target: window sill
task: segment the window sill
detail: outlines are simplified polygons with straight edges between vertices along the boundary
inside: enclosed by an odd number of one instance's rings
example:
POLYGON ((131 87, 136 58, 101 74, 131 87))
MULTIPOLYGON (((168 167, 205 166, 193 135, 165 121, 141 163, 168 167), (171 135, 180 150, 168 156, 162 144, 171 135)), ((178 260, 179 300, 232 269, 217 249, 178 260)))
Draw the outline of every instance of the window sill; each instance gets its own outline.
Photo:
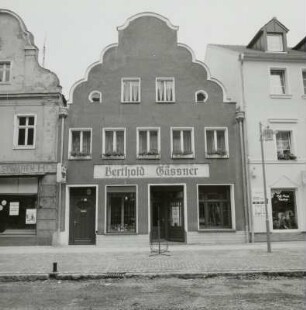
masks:
POLYGON ((35 146, 27 146, 29 147, 25 146, 21 147, 23 146, 14 146, 14 148, 12 149, 17 150, 34 150, 35 148, 35 146))
POLYGON ((0 235, 4 236, 8 236, 8 235, 12 236, 21 235, 36 235, 36 230, 34 229, 8 229, 1 233, 0 234, 0 235))
POLYGON ((173 159, 194 159, 195 157, 195 155, 194 154, 186 155, 182 155, 184 154, 180 155, 174 155, 173 153, 172 158, 173 159))
POLYGON ((0 82, 0 85, 11 85, 11 82, 0 82))
POLYGON ((72 160, 80 160, 78 161, 83 160, 90 160, 93 158, 90 156, 79 156, 73 157, 71 156, 67 159, 72 160))
POLYGON ((137 159, 141 159, 146 160, 144 159, 156 160, 160 159, 160 155, 139 155, 138 154, 137 159))
POLYGON ((206 155, 206 158, 215 159, 228 159, 229 157, 229 155, 206 155))
POLYGON ((104 235, 109 236, 124 235, 137 235, 137 233, 135 232, 108 232, 104 235))
POLYGON ((173 104, 176 102, 174 101, 156 101, 157 104, 173 104))
POLYGON ((125 155, 121 156, 108 156, 102 155, 102 159, 105 160, 122 160, 126 158, 125 155))
POLYGON ((270 94, 270 98, 275 99, 291 99, 292 97, 292 95, 290 94, 270 94))
POLYGON ((275 233, 293 233, 300 232, 300 229, 299 229, 293 228, 295 229, 272 229, 272 232, 275 233))
POLYGON ((199 233, 203 233, 212 232, 212 233, 217 232, 236 232, 236 230, 231 228, 226 228, 210 229, 206 228, 208 229, 199 229, 198 231, 199 233))
POLYGON ((139 104, 142 102, 140 101, 121 101, 122 104, 139 104))

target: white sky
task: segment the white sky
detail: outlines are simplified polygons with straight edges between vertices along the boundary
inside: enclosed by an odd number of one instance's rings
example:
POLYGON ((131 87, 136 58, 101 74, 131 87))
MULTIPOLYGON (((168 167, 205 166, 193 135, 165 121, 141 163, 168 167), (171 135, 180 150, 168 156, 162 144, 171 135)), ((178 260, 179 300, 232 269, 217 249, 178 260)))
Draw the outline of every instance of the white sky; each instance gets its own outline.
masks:
POLYGON ((0 0, 0 7, 15 11, 24 21, 29 31, 33 33, 36 45, 40 48, 40 59, 41 61, 43 43, 46 36, 46 59, 45 66, 56 73, 60 79, 64 94, 68 97, 69 91, 74 82, 84 77, 85 71, 88 66, 99 59, 101 51, 108 45, 117 42, 117 32, 116 27, 122 25, 128 17, 141 12, 148 11, 157 13, 166 17, 175 25, 179 26, 178 37, 179 41, 188 45, 194 50, 198 59, 204 60, 207 43, 230 44, 239 44, 246 45, 260 28, 274 16, 289 29, 288 38, 289 47, 295 45, 306 35, 306 0, 300 0, 0 0))

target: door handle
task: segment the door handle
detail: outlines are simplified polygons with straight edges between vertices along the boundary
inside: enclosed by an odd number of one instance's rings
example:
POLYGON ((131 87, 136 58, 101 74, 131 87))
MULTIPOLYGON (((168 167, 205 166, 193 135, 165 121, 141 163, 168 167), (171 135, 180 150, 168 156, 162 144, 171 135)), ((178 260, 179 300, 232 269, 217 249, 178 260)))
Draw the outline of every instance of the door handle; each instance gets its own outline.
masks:
POLYGON ((74 225, 78 224, 78 221, 74 220, 73 224, 74 222, 74 225))

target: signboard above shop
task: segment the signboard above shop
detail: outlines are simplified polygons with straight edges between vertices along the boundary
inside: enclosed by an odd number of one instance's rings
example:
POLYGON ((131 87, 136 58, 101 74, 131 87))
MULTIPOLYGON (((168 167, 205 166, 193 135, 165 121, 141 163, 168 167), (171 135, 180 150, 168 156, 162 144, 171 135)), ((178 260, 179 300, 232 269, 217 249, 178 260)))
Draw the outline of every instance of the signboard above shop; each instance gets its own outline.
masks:
POLYGON ((147 178, 198 178, 200 177, 205 178, 209 178, 209 165, 205 164, 178 164, 174 165, 168 164, 170 165, 94 165, 94 178, 99 179, 124 179, 147 178))
POLYGON ((55 173, 56 171, 56 164, 48 163, 18 163, 16 164, 0 164, 0 175, 43 175, 47 173, 55 173))

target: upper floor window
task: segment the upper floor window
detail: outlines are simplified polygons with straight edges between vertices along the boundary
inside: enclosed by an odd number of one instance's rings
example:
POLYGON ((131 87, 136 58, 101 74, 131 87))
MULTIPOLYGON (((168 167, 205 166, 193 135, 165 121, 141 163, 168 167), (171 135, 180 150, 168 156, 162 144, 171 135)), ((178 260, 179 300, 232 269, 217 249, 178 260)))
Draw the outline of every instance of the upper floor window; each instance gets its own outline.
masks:
POLYGON ((93 91, 89 94, 89 98, 90 102, 94 102, 93 103, 95 102, 100 103, 102 102, 102 93, 99 91, 93 91))
POLYGON ((4 62, 0 62, 0 83, 3 82, 9 82, 10 80, 10 66, 11 68, 10 62, 6 62, 8 61, 4 62))
POLYGON ((273 52, 280 52, 284 51, 283 36, 282 34, 274 33, 268 33, 267 36, 267 50, 273 52))
POLYGON ((271 94, 282 95, 286 94, 286 71, 283 69, 271 69, 270 72, 270 86, 271 94))
POLYGON ((91 156, 91 129, 70 129, 70 142, 69 146, 70 150, 70 159, 79 158, 90 158, 91 156))
POLYGON ((208 98, 208 96, 206 92, 202 90, 200 90, 196 92, 195 95, 195 102, 199 103, 200 102, 206 102, 208 98))
POLYGON ((161 157, 160 156, 160 134, 159 128, 138 128, 137 131, 137 154, 138 158, 152 158, 152 159, 161 157))
POLYGON ((125 103, 131 103, 140 102, 140 78, 124 78, 122 79, 121 96, 121 101, 125 103))
POLYGON ((205 147, 206 157, 212 158, 227 157, 229 156, 228 147, 228 139, 227 128, 205 128, 205 134, 206 140, 205 147))
POLYGON ((174 78, 156 78, 156 101, 159 102, 175 102, 175 83, 174 78))
POLYGON ((17 115, 16 117, 15 146, 17 148, 34 148, 35 146, 35 138, 36 116, 34 115, 17 115))
POLYGON ((103 148, 102 153, 103 151, 102 157, 104 158, 117 159, 123 159, 125 156, 125 129, 121 128, 104 128, 103 131, 103 148))
POLYGON ((296 157, 293 153, 292 144, 292 135, 291 131, 278 131, 276 134, 277 155, 277 158, 280 160, 291 160, 296 159, 296 157))
POLYGON ((306 70, 303 70, 302 73, 303 85, 304 91, 305 96, 306 94, 306 70))
POLYGON ((194 134, 193 128, 172 128, 172 158, 183 158, 181 157, 189 158, 193 158, 194 156, 194 141, 193 132, 194 134))

